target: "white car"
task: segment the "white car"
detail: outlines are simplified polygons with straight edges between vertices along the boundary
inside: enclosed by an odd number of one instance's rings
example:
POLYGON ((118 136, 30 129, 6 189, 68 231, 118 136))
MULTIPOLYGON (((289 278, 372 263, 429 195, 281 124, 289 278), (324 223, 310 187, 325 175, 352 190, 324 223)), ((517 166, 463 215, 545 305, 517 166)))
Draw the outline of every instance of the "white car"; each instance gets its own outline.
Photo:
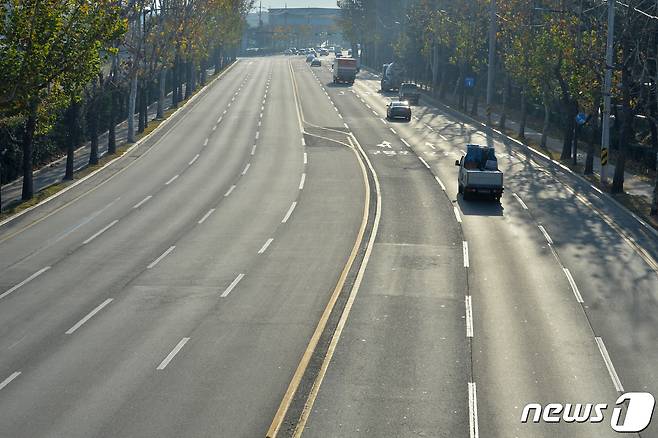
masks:
POLYGON ((307 55, 306 60, 307 63, 309 63, 313 61, 316 57, 315 55, 311 53, 312 54, 307 55))

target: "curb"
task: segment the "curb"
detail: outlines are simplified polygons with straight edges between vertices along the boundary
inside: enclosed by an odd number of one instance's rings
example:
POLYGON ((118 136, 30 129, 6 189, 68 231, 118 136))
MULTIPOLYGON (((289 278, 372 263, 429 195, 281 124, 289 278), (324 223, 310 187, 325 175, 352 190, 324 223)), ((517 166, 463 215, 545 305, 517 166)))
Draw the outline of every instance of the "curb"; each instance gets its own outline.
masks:
POLYGON ((31 211, 55 199, 104 170, 111 165, 125 157, 131 152, 139 147, 143 143, 150 139, 154 135, 166 127, 175 116, 181 111, 186 108, 200 96, 206 93, 209 88, 218 80, 230 71, 236 65, 241 61, 237 59, 221 72, 215 78, 200 89, 180 107, 158 125, 155 129, 126 149, 123 153, 89 174, 36 204, 11 216, 0 222, 0 227, 5 225, 31 211))

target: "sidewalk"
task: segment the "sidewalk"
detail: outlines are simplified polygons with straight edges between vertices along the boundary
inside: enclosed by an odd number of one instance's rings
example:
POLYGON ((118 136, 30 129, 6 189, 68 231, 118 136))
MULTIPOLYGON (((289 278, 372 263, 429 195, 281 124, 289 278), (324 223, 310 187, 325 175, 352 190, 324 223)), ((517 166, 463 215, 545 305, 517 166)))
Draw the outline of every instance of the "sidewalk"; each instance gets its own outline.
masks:
MULTIPOLYGON (((647 181, 628 171, 624 171, 624 191, 635 196, 642 196, 647 202, 651 202, 653 194, 653 186, 647 181)), ((563 140, 548 136, 546 146, 551 152, 559 154, 562 152, 563 140)), ((525 137, 538 145, 541 141, 541 133, 529 128, 526 125, 525 137)), ((516 120, 510 119, 508 114, 505 128, 518 132, 519 124, 516 120)), ((594 155, 594 171, 597 177, 600 177, 601 166, 599 153, 594 155)), ((579 149, 578 154, 578 163, 584 165, 586 157, 586 151, 579 149)), ((615 171, 614 164, 609 163, 608 168, 608 177, 610 183, 615 171)), ((478 108, 478 118, 482 121, 486 120, 486 109, 478 108)), ((492 120, 497 124, 500 119, 500 114, 492 112, 492 120)))

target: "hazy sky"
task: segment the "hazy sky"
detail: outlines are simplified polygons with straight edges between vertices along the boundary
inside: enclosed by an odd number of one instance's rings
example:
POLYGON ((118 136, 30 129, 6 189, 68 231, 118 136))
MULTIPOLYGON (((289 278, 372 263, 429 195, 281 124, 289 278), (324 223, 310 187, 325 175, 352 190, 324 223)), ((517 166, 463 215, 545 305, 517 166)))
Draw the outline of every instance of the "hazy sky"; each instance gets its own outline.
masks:
MULTIPOLYGON (((321 7, 336 8, 337 4, 336 0, 262 0, 263 7, 282 8, 286 6, 291 7, 321 7)), ((259 4, 259 0, 254 1, 257 8, 259 4)))

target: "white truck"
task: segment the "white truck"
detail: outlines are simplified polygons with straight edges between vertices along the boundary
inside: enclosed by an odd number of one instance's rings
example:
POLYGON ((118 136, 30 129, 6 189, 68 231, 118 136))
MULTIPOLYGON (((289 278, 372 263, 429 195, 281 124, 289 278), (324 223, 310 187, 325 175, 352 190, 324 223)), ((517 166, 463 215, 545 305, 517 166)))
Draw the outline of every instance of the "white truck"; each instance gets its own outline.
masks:
POLYGON ((458 191, 462 194, 464 199, 468 199, 473 195, 485 195, 498 202, 502 196, 504 190, 503 181, 503 174, 498 168, 494 148, 492 147, 468 144, 466 155, 455 161, 455 165, 459 166, 458 183, 458 191))
POLYGON ((357 72, 357 60, 352 58, 341 58, 336 58, 336 59, 333 65, 333 83, 344 83, 353 84, 355 80, 357 72))

